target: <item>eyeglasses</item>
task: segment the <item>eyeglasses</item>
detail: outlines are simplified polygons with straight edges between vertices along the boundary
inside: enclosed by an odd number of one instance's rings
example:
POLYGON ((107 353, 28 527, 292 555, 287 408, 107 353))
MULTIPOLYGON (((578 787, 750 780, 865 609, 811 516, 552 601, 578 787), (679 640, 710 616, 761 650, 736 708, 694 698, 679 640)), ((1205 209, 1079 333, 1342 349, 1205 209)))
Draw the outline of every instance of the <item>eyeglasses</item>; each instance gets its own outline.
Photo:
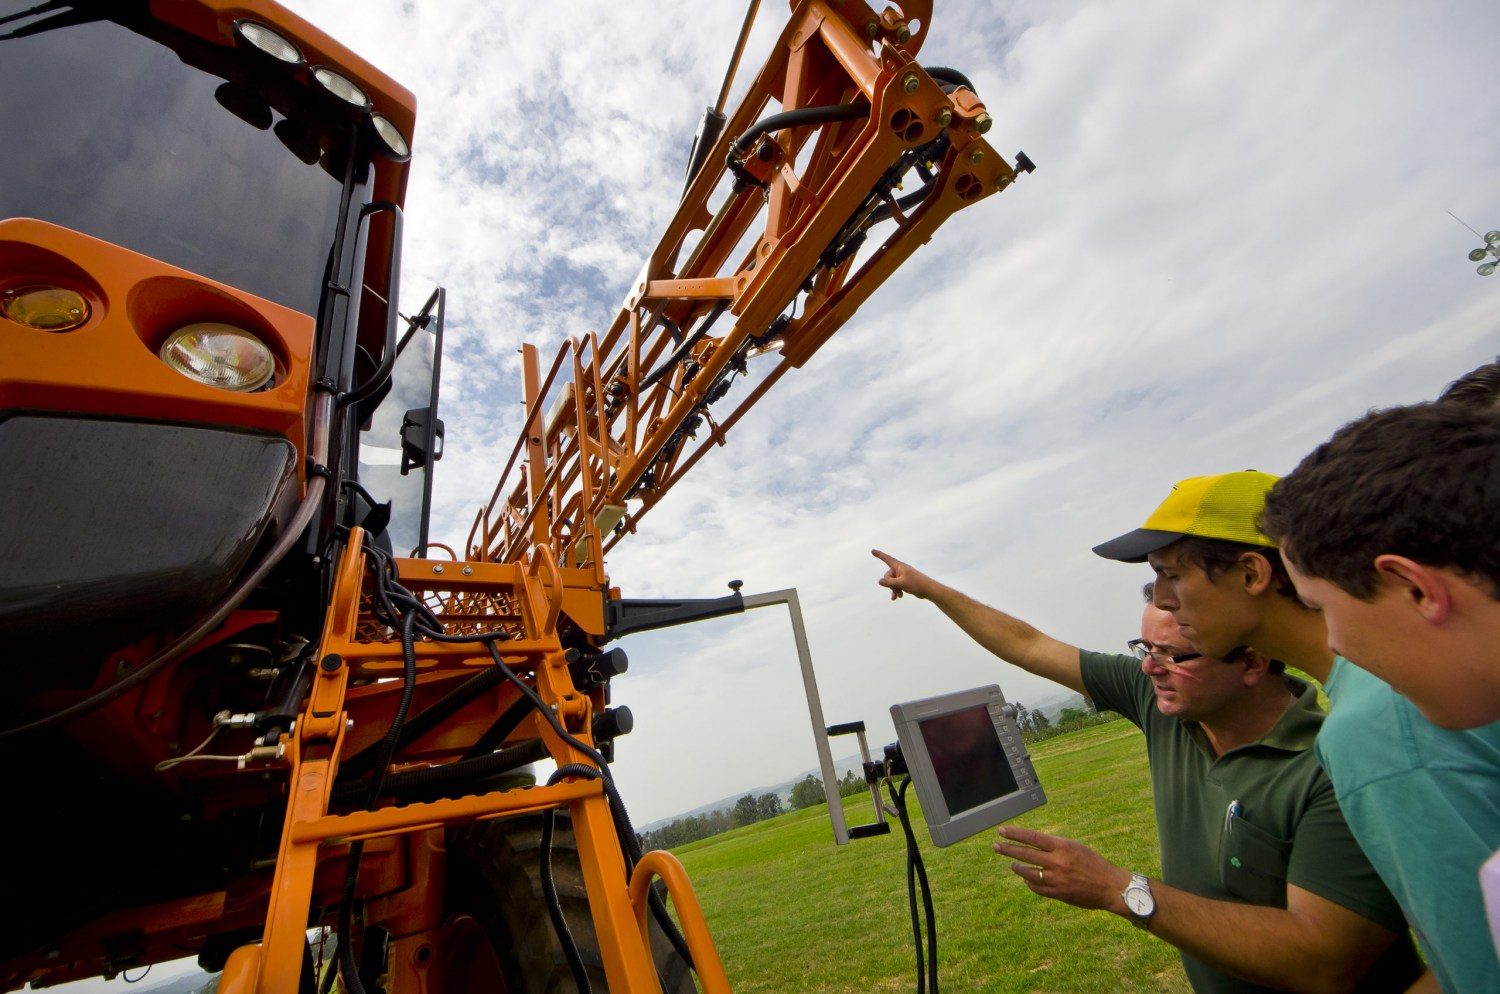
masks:
POLYGON ((1134 657, 1139 661, 1144 662, 1148 657, 1152 657, 1161 665, 1179 665, 1202 657, 1203 653, 1193 652, 1177 654, 1170 654, 1153 648, 1151 644, 1142 639, 1133 639, 1127 642, 1127 646, 1134 657))

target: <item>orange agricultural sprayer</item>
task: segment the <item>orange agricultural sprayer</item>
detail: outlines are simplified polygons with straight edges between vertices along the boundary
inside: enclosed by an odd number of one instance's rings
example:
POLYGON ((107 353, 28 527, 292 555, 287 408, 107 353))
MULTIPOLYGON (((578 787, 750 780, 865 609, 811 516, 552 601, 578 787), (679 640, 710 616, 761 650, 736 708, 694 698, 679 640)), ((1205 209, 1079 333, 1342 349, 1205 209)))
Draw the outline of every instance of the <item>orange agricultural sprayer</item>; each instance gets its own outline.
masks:
POLYGON ((610 641, 626 633, 743 609, 739 596, 676 603, 622 598, 606 576, 604 556, 781 376, 807 362, 884 280, 954 212, 1011 185, 1017 171, 984 140, 992 118, 963 74, 916 61, 930 26, 931 0, 873 9, 860 0, 798 2, 737 110, 711 109, 695 144, 681 201, 614 319, 599 333, 578 333, 549 359, 523 349, 524 426, 499 483, 458 551, 428 540, 431 478, 446 430, 436 410, 446 294, 438 289, 411 318, 397 314, 404 194, 416 123, 414 96, 326 34, 269 0, 30 3, 0 3, 0 395, 0 630, 8 688, 0 707, 0 752, 11 797, 0 934, 0 990, 53 984, 195 955, 227 994, 344 991, 692 991, 727 991, 728 981, 686 874, 669 853, 642 853, 607 765, 631 715, 610 703, 610 679, 627 665, 610 641), (539 784, 530 765, 546 758, 558 769, 539 784))

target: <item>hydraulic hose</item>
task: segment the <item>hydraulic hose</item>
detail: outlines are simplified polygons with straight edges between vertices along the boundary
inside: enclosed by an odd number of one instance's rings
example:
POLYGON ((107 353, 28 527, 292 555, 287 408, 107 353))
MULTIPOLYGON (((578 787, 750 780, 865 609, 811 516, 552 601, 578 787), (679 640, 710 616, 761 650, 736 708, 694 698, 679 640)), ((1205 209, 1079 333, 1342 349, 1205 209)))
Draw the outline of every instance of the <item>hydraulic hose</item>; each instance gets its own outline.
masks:
MULTIPOLYGON (((952 68, 940 66, 923 66, 923 70, 932 78, 941 84, 947 84, 954 88, 961 86, 967 88, 972 92, 978 93, 973 83, 964 73, 952 68)), ((947 86, 944 86, 945 92, 951 92, 947 86)))
POLYGON ((711 327, 728 307, 730 303, 726 300, 718 302, 690 336, 680 344, 668 358, 643 378, 638 389, 644 391, 652 386, 674 366, 686 356, 690 354, 691 350, 706 334, 711 327))
POLYGON ((731 161, 741 158, 748 152, 753 142, 766 133, 799 126, 829 123, 868 117, 871 109, 869 103, 851 103, 794 109, 768 116, 755 123, 731 143, 728 154, 731 161))
MULTIPOLYGON (((421 788, 464 782, 510 771, 547 758, 548 752, 544 742, 538 739, 482 756, 442 765, 415 769, 389 775, 381 788, 382 795, 402 795, 421 788)), ((332 801, 347 802, 358 798, 368 785, 358 781, 337 784, 332 793, 332 801)))
POLYGON ((461 758, 472 759, 488 755, 496 750, 529 713, 531 709, 531 703, 521 696, 480 736, 461 758))
MULTIPOLYGON (((502 678, 495 670, 484 670, 455 687, 446 695, 406 721, 402 728, 395 747, 398 750, 437 726, 480 696, 485 691, 499 684, 502 678)), ((340 779, 351 778, 362 774, 370 768, 376 757, 376 746, 370 746, 340 764, 340 779)))
POLYGON ((570 968, 579 994, 592 994, 592 987, 576 944, 563 912, 553 876, 551 856, 556 816, 556 808, 549 808, 543 812, 539 859, 541 883, 548 912, 570 968))

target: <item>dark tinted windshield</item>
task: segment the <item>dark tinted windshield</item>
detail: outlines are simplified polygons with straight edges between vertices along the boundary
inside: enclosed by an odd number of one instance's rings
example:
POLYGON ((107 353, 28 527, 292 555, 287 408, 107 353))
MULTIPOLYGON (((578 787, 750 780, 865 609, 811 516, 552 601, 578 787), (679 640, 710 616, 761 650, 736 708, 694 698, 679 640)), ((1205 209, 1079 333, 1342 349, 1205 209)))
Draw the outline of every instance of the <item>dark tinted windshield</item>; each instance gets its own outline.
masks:
MULTIPOLYGON (((18 37, 0 37, 0 117, 6 137, 0 144, 0 217, 35 217, 89 234, 310 314, 316 310, 340 201, 344 131, 326 126, 301 85, 258 69, 249 53, 208 44, 167 27, 139 24, 152 38, 117 22, 68 24, 18 37)), ((35 6, 35 0, 0 0, 0 17, 35 6)), ((46 17, 7 22, 0 32, 35 29, 46 17)))

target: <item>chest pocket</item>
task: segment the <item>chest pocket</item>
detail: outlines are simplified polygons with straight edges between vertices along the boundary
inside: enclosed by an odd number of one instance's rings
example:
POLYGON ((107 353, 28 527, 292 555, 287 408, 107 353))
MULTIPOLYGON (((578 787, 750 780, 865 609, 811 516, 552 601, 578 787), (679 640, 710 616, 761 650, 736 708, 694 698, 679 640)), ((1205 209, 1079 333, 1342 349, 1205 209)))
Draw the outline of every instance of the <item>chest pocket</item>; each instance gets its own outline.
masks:
POLYGON ((1240 816, 1228 819, 1221 842, 1220 872, 1222 885, 1228 892, 1251 904, 1281 908, 1286 907, 1286 877, 1291 843, 1254 826, 1240 816))

